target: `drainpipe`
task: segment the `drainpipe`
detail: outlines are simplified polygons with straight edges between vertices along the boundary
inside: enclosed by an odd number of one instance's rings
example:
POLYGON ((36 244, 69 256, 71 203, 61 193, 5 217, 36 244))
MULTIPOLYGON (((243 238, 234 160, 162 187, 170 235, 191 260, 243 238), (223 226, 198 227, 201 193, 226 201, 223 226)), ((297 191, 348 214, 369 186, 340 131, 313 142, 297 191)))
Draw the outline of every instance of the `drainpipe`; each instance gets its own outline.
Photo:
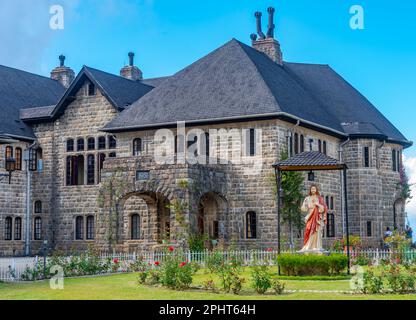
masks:
POLYGON ((31 228, 31 216, 30 218, 31 210, 31 172, 29 169, 29 153, 31 149, 35 147, 37 143, 35 142, 29 146, 25 151, 26 173, 26 204, 25 227, 25 255, 28 256, 30 255, 30 244, 31 238, 30 234, 31 228))
MULTIPOLYGON (((346 234, 346 230, 345 213, 345 207, 346 199, 344 199, 344 193, 342 189, 344 184, 344 176, 342 171, 340 171, 341 191, 341 213, 343 218, 342 219, 342 225, 343 235, 346 234)), ((343 158, 343 150, 344 146, 348 144, 350 142, 350 138, 347 138, 349 139, 345 141, 339 145, 339 151, 338 149, 339 155, 339 161, 342 162, 343 158)))

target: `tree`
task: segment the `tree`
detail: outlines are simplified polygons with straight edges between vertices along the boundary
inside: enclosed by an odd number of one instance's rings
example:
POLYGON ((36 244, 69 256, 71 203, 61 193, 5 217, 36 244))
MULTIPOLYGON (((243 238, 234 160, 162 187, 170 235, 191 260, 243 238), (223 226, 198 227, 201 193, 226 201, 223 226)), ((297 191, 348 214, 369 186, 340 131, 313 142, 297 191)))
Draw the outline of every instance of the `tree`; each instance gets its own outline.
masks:
MULTIPOLYGON (((304 226, 304 221, 303 216, 300 209, 303 197, 303 193, 302 192, 304 179, 301 173, 297 172, 288 171, 286 172, 282 172, 281 183, 282 188, 283 192, 282 199, 282 206, 280 209, 282 220, 282 224, 287 224, 289 228, 290 242, 290 246, 293 247, 293 229, 301 230, 304 226)), ((288 159, 288 154, 286 150, 281 152, 281 161, 288 159)), ((275 189, 275 193, 277 193, 276 186, 275 189)))

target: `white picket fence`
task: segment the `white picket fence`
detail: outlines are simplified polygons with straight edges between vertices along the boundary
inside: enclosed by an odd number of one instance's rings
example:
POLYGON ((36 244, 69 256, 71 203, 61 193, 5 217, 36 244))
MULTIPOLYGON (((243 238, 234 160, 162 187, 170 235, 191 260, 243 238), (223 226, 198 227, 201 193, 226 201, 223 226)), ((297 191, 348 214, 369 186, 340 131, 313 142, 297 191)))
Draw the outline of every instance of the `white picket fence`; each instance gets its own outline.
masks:
MULTIPOLYGON (((38 264, 43 262, 43 257, 16 257, 14 258, 0 258, 0 281, 9 282, 20 281, 22 275, 27 268, 34 269, 38 264)), ((217 253, 224 258, 229 259, 234 258, 246 265, 251 265, 256 262, 275 264, 278 253, 277 251, 259 250, 237 250, 235 251, 218 251, 217 253)), ((143 259, 145 263, 153 264, 158 261, 162 263, 170 253, 160 252, 141 252, 139 253, 119 253, 115 254, 103 253, 99 256, 103 261, 109 259, 113 260, 117 259, 123 264, 136 261, 139 259, 143 259)), ((371 250, 361 250, 358 252, 351 251, 351 257, 364 256, 372 260, 373 263, 377 264, 383 259, 391 259, 393 252, 386 250, 373 249, 371 250)), ((201 252, 185 252, 185 260, 189 262, 195 262, 203 266, 213 252, 207 251, 201 252)), ((404 259, 416 262, 416 250, 409 250, 404 253, 404 259)), ((344 254, 344 252, 332 252, 335 253, 340 253, 344 254)), ((290 252, 281 252, 285 254, 290 252)))

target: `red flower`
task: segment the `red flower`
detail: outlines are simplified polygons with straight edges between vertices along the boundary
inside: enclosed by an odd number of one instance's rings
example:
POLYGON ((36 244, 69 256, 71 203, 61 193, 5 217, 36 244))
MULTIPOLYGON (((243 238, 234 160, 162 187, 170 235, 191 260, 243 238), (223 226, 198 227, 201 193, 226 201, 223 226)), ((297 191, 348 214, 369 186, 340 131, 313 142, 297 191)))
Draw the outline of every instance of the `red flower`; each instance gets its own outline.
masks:
POLYGON ((174 251, 174 247, 172 246, 171 246, 167 249, 171 252, 173 252, 174 251))
POLYGON ((185 262, 183 262, 178 266, 182 268, 183 267, 188 263, 185 262))
POLYGON ((161 262, 157 261, 153 263, 156 265, 154 266, 159 266, 161 264, 159 263, 161 262))
POLYGON ((272 252, 273 250, 273 248, 267 248, 266 252, 267 251, 268 252, 272 252))
POLYGON ((113 260, 114 264, 118 264, 119 263, 119 259, 116 258, 113 260))

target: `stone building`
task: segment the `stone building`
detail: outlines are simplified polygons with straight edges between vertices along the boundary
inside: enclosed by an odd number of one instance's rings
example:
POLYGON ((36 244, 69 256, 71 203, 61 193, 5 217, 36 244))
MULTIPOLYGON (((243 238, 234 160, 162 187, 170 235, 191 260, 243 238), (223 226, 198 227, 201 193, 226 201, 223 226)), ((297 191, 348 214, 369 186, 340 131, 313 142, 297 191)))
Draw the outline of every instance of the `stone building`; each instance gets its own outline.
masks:
MULTIPOLYGON (((361 237, 366 246, 379 246, 386 227, 404 229, 405 211, 399 188, 402 150, 412 145, 370 102, 327 65, 284 62, 278 41, 274 39, 273 10, 269 9, 269 24, 266 36, 261 30, 261 13, 256 13, 258 35, 251 35, 252 47, 234 39, 172 76, 144 80, 141 70, 134 64, 134 53, 129 53, 129 65, 122 68, 119 76, 84 66, 76 77, 72 69, 65 66, 65 57, 60 55, 60 65, 51 72, 51 79, 6 67, 0 66, 0 208, 0 255, 36 254, 44 248, 66 250, 85 250, 89 245, 104 250, 134 251, 158 248, 162 242, 180 241, 190 233, 204 235, 209 239, 246 248, 277 245, 277 225, 272 164, 281 159, 282 151, 293 155, 308 151, 321 152, 348 164, 350 232, 361 237), (12 158, 16 169, 11 174, 10 185, 7 168, 12 158)), ((342 200, 342 177, 337 172, 316 172, 314 184, 318 185, 329 206, 328 224, 324 234, 326 246, 343 236, 345 228, 342 200)), ((294 240, 298 246, 302 236, 302 230, 295 230, 294 240)), ((310 184, 305 173, 305 195, 310 184)), ((286 243, 290 233, 285 225, 286 243)))

